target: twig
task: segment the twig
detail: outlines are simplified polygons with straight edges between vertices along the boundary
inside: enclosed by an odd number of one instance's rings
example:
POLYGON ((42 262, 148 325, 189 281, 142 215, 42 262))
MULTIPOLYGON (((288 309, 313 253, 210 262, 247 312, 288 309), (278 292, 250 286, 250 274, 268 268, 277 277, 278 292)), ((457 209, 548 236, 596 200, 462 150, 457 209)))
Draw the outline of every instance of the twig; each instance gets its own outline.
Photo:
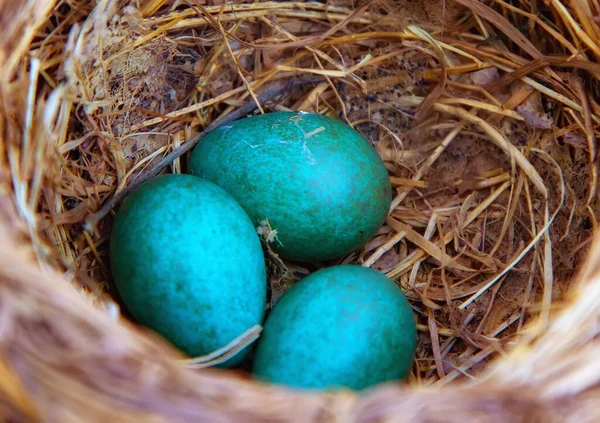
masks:
MULTIPOLYGON (((124 189, 107 201, 98 211, 87 218, 84 227, 88 231, 92 232, 99 221, 100 221, 127 196, 144 182, 156 176, 166 167, 175 160, 194 148, 203 137, 212 131, 220 127, 228 124, 244 116, 257 108, 257 103, 253 100, 251 100, 243 106, 221 119, 212 123, 206 129, 195 136, 149 167, 124 189)), ((295 87, 322 82, 325 78, 321 76, 313 76, 295 80, 283 85, 278 84, 269 88, 258 96, 258 103, 265 103, 295 87)))
POLYGON ((250 328, 225 346, 205 355, 183 360, 182 363, 185 367, 193 369, 200 369, 215 366, 225 362, 250 345, 258 339, 262 330, 262 326, 257 324, 250 328))

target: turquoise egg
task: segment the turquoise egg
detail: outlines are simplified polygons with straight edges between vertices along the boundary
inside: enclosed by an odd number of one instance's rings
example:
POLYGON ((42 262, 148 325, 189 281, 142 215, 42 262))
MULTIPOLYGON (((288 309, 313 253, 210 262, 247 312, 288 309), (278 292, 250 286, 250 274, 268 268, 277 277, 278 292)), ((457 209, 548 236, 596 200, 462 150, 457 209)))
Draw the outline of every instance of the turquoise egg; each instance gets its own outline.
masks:
POLYGON ((409 374, 414 358, 416 343, 416 326, 411 308, 402 291, 395 283, 380 273, 354 264, 321 269, 302 280, 287 291, 276 305, 267 320, 256 350, 253 372, 258 379, 301 389, 333 390, 342 388, 360 390, 384 382, 406 379, 409 374))
POLYGON ((312 262, 338 258, 357 249, 377 232, 384 222, 391 203, 391 187, 385 166, 373 147, 353 128, 337 120, 317 114, 286 112, 275 112, 243 119, 213 131, 203 138, 190 157, 190 173, 212 181, 230 193, 245 209, 256 226, 266 219, 278 237, 271 246, 283 257, 299 261, 312 262))
MULTIPOLYGON (((162 335, 189 356, 205 355, 224 346, 251 327, 262 322, 266 300, 266 271, 261 243, 249 218, 239 204, 226 192, 212 183, 190 175, 164 175, 145 183, 125 199, 115 219, 110 242, 110 257, 112 272, 119 294, 130 313, 137 321, 162 335)), ((228 360, 226 367, 238 364, 248 353, 247 349, 228 360)))

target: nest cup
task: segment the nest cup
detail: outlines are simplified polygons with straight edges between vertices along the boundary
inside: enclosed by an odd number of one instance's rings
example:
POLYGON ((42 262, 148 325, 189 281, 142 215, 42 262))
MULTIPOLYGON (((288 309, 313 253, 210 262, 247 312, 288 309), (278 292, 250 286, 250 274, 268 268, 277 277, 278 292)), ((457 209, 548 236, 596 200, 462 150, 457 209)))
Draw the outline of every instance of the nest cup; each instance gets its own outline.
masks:
MULTIPOLYGON (((598 214, 596 138, 599 126, 600 6, 594 1, 548 2, 418 1, 245 2, 148 0, 129 3, 109 0, 88 3, 33 0, 0 4, 0 183, 0 240, 0 415, 4 421, 228 421, 413 422, 600 421, 599 396, 600 243, 593 241, 598 214), (256 328, 215 354, 189 360, 160 337, 128 320, 112 288, 107 250, 112 217, 122 199, 140 183, 160 173, 186 172, 186 155, 207 129, 244 115, 274 110, 299 110, 335 116, 358 129, 385 160, 394 190, 393 207, 382 230, 360 250, 331 264, 354 263, 380 270, 402 286, 415 312, 419 334, 416 360, 409 381, 362 392, 298 392, 253 381, 245 372, 206 368, 257 337, 256 328)), ((317 267, 284 262, 268 248, 273 229, 266 225, 259 230, 265 241, 271 292, 269 309, 285 290, 317 267)))

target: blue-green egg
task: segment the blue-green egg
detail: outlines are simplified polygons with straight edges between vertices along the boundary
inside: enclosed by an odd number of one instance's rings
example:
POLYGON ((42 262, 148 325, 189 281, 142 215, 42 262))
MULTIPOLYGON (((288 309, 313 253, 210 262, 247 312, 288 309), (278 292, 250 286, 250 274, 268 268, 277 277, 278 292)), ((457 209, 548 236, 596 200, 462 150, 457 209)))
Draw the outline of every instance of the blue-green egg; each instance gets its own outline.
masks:
POLYGON ((391 187, 386 168, 374 148, 356 130, 340 121, 319 114, 286 112, 275 112, 243 119, 217 129, 205 136, 194 150, 190 160, 190 172, 215 183, 231 194, 245 209, 256 225, 267 220, 276 237, 270 246, 284 258, 309 262, 322 261, 341 257, 359 248, 377 232, 384 222, 391 203, 391 187))
MULTIPOLYGON (((190 356, 204 355, 221 348, 253 326, 262 322, 266 300, 266 272, 262 247, 252 222, 240 205, 226 192, 211 182, 189 175, 164 175, 145 183, 125 199, 116 216, 110 242, 110 256, 112 273, 121 298, 132 316, 140 323, 153 329, 190 356)), ((247 354, 246 349, 227 361, 225 366, 237 365, 247 354)))
POLYGON ((380 383, 407 379, 414 359, 416 344, 416 325, 411 308, 401 289, 392 281, 379 272, 356 265, 346 265, 321 269, 297 283, 284 294, 267 319, 256 350, 253 372, 258 379, 300 389, 333 390, 342 388, 360 390, 380 383))

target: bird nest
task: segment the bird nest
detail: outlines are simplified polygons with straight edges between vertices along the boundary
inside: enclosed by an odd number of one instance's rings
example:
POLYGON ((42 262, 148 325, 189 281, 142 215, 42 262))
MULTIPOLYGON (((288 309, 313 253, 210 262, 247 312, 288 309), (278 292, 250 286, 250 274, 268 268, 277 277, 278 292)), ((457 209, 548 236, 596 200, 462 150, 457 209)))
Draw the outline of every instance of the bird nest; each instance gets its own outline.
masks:
MULTIPOLYGON (((591 248, 598 215, 596 135, 600 126, 600 3, 591 0, 553 1, 400 0, 307 2, 303 1, 244 2, 157 0, 136 1, 98 0, 92 4, 51 0, 30 0, 17 3, 0 2, 0 149, 1 215, 0 234, 4 246, 0 276, 0 413, 13 421, 137 421, 150 418, 160 421, 597 421, 600 372, 597 368, 600 291, 599 248, 591 248), (300 393, 257 383, 241 371, 206 370, 216 355, 194 358, 193 364, 152 332, 133 324, 121 313, 106 260, 112 216, 122 199, 142 182, 161 173, 185 173, 187 154, 207 131, 241 117, 275 110, 309 111, 335 117, 354 127, 377 148, 389 172, 395 196, 385 226, 359 251, 337 261, 310 266, 282 260, 268 248, 269 228, 263 226, 271 292, 268 308, 294 283, 321 266, 353 262, 382 272, 402 286, 417 318, 418 344, 414 367, 407 384, 383 386, 363 395, 300 393)), ((250 331, 218 354, 227 354, 257 337, 250 331)))

